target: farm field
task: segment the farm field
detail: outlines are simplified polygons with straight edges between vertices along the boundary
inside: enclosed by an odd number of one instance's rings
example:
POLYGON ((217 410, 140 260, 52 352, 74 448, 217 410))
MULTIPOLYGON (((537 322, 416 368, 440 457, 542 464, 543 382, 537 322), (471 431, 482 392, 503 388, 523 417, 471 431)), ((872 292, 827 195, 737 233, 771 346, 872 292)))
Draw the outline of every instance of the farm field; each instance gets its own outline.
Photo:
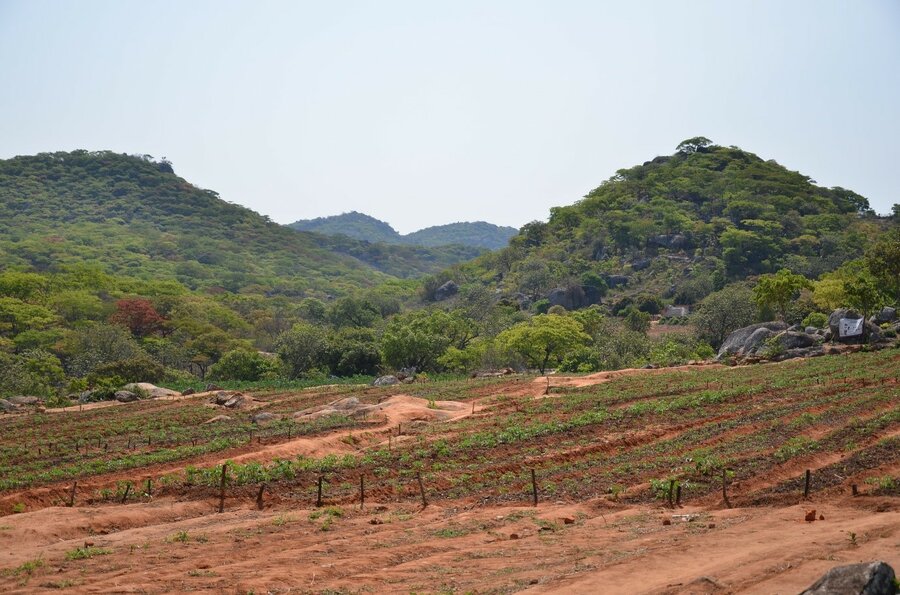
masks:
POLYGON ((558 592, 799 592, 833 565, 875 559, 900 567, 900 353, 893 349, 735 368, 713 365, 597 373, 588 376, 510 377, 378 387, 340 385, 293 391, 257 391, 247 408, 231 412, 209 404, 209 396, 0 417, 0 588, 5 592, 68 591, 79 592, 465 593, 558 592), (292 417, 292 413, 350 397, 375 407, 369 414, 292 417), (277 417, 266 424, 252 424, 250 416, 265 412, 277 417), (808 523, 803 518, 812 509, 825 518, 808 523), (225 463, 224 513, 218 512, 225 463), (806 469, 810 470, 808 498, 803 497, 806 469), (204 423, 224 413, 232 419, 204 423))

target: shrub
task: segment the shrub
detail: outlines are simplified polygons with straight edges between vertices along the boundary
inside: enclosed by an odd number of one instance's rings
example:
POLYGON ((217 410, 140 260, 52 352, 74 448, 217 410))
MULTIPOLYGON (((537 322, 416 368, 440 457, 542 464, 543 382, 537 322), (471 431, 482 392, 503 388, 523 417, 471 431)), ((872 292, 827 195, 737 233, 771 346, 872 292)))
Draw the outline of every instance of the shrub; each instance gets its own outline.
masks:
POLYGON ((255 351, 243 349, 237 349, 225 353, 219 361, 211 367, 208 379, 226 381, 255 381, 278 376, 281 369, 280 361, 272 356, 267 356, 255 351))
POLYGON ((809 326, 820 328, 824 328, 828 323, 828 317, 826 314, 818 312, 812 312, 803 319, 802 324, 804 327, 809 326))
POLYGON ((137 356, 100 365, 88 376, 88 382, 93 385, 103 379, 114 378, 120 379, 122 384, 132 382, 145 382, 156 383, 161 381, 165 374, 165 369, 160 363, 146 355, 138 354, 137 356))

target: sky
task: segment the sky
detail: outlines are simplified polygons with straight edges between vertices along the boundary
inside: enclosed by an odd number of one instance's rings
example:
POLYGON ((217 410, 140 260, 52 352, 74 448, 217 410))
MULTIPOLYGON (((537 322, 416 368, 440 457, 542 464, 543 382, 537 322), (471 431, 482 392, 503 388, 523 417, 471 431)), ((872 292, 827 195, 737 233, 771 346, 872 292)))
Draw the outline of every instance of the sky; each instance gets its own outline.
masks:
POLYGON ((182 178, 283 223, 357 210, 387 221, 403 233, 446 222, 483 220, 516 227, 547 216, 550 207, 571 204, 619 170, 671 152, 681 140, 701 134, 722 145, 736 145, 812 177, 823 186, 844 186, 865 195, 877 212, 887 213, 900 197, 900 0, 607 1, 449 0, 298 1, 0 0, 0 158, 58 150, 101 149, 169 158, 182 178))

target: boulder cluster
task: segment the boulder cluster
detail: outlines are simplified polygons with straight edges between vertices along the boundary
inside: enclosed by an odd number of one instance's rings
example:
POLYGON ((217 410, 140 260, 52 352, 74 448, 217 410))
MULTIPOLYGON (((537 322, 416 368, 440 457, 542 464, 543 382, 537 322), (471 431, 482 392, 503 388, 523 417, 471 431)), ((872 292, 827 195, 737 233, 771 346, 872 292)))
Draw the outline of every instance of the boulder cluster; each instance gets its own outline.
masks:
POLYGON ((789 326, 782 322, 768 322, 751 325, 737 330, 730 334, 721 346, 717 355, 718 360, 732 360, 751 363, 765 359, 777 361, 801 357, 812 357, 840 351, 839 345, 858 345, 867 344, 878 346, 890 344, 900 331, 900 325, 895 308, 885 308, 869 319, 864 321, 862 315, 852 310, 842 308, 834 311, 829 317, 827 326, 822 328, 798 325, 789 326), (845 328, 852 328, 852 333, 848 334, 845 328))

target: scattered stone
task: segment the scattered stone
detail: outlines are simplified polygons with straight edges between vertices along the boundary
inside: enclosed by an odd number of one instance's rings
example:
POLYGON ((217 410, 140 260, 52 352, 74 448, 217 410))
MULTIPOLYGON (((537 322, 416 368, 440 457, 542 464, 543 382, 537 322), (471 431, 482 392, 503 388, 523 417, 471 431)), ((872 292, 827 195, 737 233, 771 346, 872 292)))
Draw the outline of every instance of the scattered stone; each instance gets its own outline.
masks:
POLYGON ((114 399, 121 403, 128 403, 137 401, 140 397, 136 394, 130 391, 126 390, 121 390, 115 392, 114 399))
POLYGON ((227 415, 219 415, 208 420, 203 424, 209 424, 221 422, 231 421, 231 417, 227 415))
POLYGON ((897 320, 897 312, 896 308, 890 307, 884 307, 874 316, 873 321, 876 324, 882 324, 891 323, 897 320))
POLYGON ((206 385, 205 390, 207 392, 215 391, 219 391, 223 390, 223 388, 215 384, 210 383, 206 385))
POLYGON ((195 394, 196 392, 193 388, 189 388, 183 391, 182 392, 182 396, 187 396, 195 394))
POLYGON ((812 510, 808 510, 805 515, 805 521, 808 522, 812 522, 816 520, 816 510, 814 509, 812 510))
POLYGON ((539 584, 539 579, 530 579, 529 581, 529 585, 535 585, 539 584))
POLYGON ((873 562, 839 566, 831 569, 800 595, 841 595, 845 594, 864 595, 894 595, 896 578, 893 568, 883 561, 873 561, 873 562))
POLYGON ((513 533, 509 535, 510 540, 518 540, 520 536, 516 533, 513 533))
POLYGON ((223 406, 227 408, 235 408, 241 405, 244 400, 244 396, 241 394, 236 394, 223 403, 223 406))
POLYGON ((386 386, 391 386, 396 384, 400 381, 396 376, 392 375, 386 375, 377 378, 372 384, 374 386, 379 386, 377 387, 386 386))
POLYGON ((16 411, 21 407, 5 399, 0 399, 0 412, 7 413, 16 411))
POLYGON ((35 396, 13 396, 6 399, 10 402, 16 405, 31 406, 38 405, 42 403, 42 398, 35 396))
POLYGON ((672 521, 669 519, 665 519, 661 522, 664 526, 668 526, 672 524, 672 521))
POLYGON ((825 520, 825 518, 823 514, 820 514, 818 518, 818 520, 823 521, 825 520))
POLYGON ((373 518, 369 520, 369 524, 374 525, 379 525, 384 524, 382 520, 378 518, 373 518))
POLYGON ((563 517, 561 520, 564 525, 570 525, 575 523, 574 519, 570 517, 563 517))
POLYGON ((263 424, 280 419, 282 416, 268 412, 262 412, 257 414, 256 414, 251 417, 252 422, 256 424, 263 424))
POLYGON ((709 523, 707 526, 707 528, 712 529, 716 528, 716 523, 709 523))

